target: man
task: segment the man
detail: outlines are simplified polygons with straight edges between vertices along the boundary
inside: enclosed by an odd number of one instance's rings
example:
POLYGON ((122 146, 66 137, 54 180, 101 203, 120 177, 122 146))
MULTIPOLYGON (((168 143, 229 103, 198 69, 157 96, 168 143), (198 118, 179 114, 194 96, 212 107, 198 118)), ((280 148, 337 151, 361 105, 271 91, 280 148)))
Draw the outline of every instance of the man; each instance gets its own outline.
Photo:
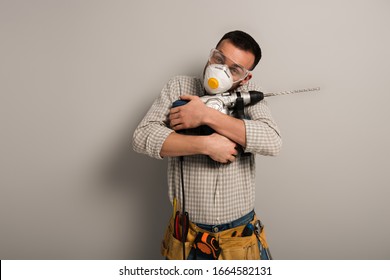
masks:
POLYGON ((270 258, 263 227, 254 214, 255 184, 255 154, 274 156, 279 153, 281 145, 280 133, 264 100, 253 105, 244 107, 245 118, 240 119, 207 106, 199 97, 208 94, 217 94, 227 92, 259 90, 257 86, 250 82, 252 71, 261 59, 261 49, 255 40, 245 32, 233 31, 224 35, 210 55, 201 80, 195 77, 179 76, 174 78, 167 83, 147 114, 134 132, 133 147, 135 151, 160 159, 168 157, 168 176, 169 196, 176 209, 176 203, 184 205, 190 221, 188 226, 183 218, 177 219, 173 216, 168 227, 162 247, 162 254, 170 259, 180 258, 197 259, 266 259, 270 258), (189 130, 207 125, 214 133, 207 135, 183 134, 183 130, 189 130), (172 103, 179 99, 186 101, 185 105, 172 108, 172 103), (183 243, 181 224, 184 224, 185 239, 183 243))

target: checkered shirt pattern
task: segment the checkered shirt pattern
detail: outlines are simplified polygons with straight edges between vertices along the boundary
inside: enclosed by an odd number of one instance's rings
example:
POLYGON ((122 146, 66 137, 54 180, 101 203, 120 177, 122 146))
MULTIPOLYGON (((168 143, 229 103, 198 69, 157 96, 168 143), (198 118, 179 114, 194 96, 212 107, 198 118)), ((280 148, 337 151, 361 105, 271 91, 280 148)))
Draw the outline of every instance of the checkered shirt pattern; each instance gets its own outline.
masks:
MULTIPOLYGON (((227 223, 239 218, 254 209, 255 197, 255 154, 272 156, 278 154, 281 147, 281 139, 279 130, 271 115, 265 99, 256 104, 245 107, 246 148, 245 152, 253 153, 248 156, 238 155, 234 162, 226 164, 215 162, 210 157, 202 155, 185 156, 183 162, 186 209, 189 213, 190 220, 196 223, 215 225, 227 223)), ((173 102, 179 99, 179 95, 194 95, 201 96, 205 94, 200 78, 184 76, 177 76, 170 80, 162 90, 160 95, 154 102, 147 114, 135 130, 133 138, 133 148, 136 152, 143 153, 158 159, 162 159, 160 153, 163 143, 173 130, 169 128, 168 115, 173 102)), ((180 163, 179 157, 170 157, 168 161, 168 179, 169 197, 172 202, 175 196, 179 201, 182 196, 181 190, 180 163)), ((238 91, 261 90, 254 83, 250 82, 237 89, 238 91)))

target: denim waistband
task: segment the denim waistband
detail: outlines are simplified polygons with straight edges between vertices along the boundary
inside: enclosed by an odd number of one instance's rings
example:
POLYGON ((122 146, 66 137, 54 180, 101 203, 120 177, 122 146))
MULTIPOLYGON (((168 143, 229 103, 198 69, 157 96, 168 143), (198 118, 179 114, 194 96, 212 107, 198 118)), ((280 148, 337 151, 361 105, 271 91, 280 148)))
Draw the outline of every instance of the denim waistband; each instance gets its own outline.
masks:
POLYGON ((243 225, 245 225, 252 221, 255 213, 253 209, 252 211, 242 217, 235 220, 229 223, 218 225, 209 225, 197 223, 196 225, 200 228, 207 231, 216 233, 222 231, 237 227, 243 225))

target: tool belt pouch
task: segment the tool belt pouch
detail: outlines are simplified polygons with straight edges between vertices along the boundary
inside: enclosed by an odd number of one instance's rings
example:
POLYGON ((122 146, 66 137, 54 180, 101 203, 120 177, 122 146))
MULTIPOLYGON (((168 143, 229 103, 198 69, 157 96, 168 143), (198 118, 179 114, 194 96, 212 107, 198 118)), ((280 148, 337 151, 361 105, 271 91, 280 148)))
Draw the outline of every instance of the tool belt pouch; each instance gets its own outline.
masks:
POLYGON ((258 244, 258 240, 255 234, 254 235, 241 237, 242 236, 229 237, 225 237, 221 236, 219 240, 219 244, 221 249, 221 253, 219 259, 224 260, 256 260, 260 259, 260 253, 258 244))
MULTIPOLYGON (((161 244, 161 254, 170 260, 183 260, 183 243, 179 240, 174 237, 174 220, 172 217, 166 230, 164 238, 161 244)), ((187 259, 193 243, 197 234, 190 227, 188 232, 187 239, 185 243, 185 259, 187 259)))

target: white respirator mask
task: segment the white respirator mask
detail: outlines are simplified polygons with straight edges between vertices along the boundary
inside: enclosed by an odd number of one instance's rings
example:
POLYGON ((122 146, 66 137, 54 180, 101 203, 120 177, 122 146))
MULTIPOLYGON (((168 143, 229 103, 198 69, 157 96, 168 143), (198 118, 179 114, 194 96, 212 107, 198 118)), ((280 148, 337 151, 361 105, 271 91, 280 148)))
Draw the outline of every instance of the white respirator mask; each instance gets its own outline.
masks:
POLYGON ((218 94, 226 92, 233 86, 233 78, 231 73, 229 69, 226 65, 220 64, 210 64, 205 68, 204 81, 204 87, 208 94, 218 94))

